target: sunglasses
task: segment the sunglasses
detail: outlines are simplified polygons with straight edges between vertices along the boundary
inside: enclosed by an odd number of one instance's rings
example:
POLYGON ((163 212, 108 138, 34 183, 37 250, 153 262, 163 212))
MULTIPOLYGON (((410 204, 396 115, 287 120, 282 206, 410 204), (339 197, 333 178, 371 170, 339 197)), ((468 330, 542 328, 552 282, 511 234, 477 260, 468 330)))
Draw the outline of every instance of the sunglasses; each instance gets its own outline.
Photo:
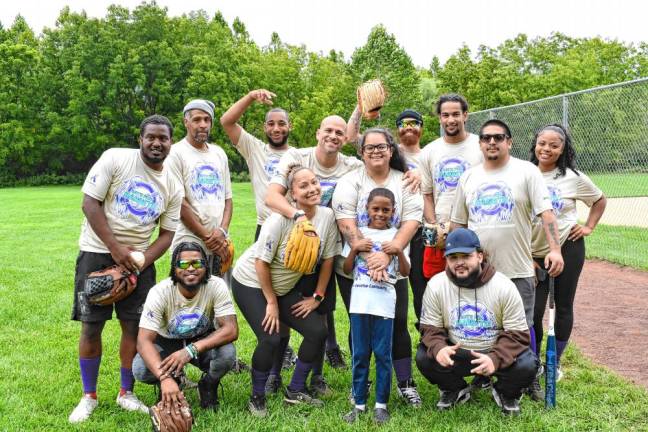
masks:
POLYGON ((369 153, 371 153, 375 151, 382 152, 387 151, 390 147, 390 145, 386 143, 382 143, 378 144, 373 145, 373 144, 366 145, 363 147, 363 151, 369 153))
POLYGON ((206 266, 205 260, 201 259, 194 259, 192 260, 178 260, 176 263, 176 267, 181 269, 184 270, 188 269, 191 265, 194 269, 200 269, 206 266))
POLYGON ((482 134, 478 137, 481 142, 488 143, 493 139, 494 139, 496 143, 500 143, 504 141, 505 139, 509 138, 508 135, 504 134, 482 134))
POLYGON ((411 127, 420 127, 421 123, 419 121, 415 120, 407 120, 403 121, 399 121, 396 125, 400 128, 411 127))

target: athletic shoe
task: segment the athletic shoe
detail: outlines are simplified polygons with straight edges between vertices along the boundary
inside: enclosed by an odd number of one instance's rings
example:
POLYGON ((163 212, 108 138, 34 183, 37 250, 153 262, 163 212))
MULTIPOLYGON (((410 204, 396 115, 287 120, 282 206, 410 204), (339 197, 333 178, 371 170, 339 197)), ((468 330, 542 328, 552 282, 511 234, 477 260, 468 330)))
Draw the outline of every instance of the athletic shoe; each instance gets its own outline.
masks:
POLYGON ((265 395, 268 396, 272 394, 276 394, 282 386, 282 380, 281 375, 270 374, 266 380, 265 389, 265 395))
POLYGON ((516 416, 520 415, 520 403, 519 398, 514 398, 508 397, 504 395, 497 391, 495 387, 492 387, 492 393, 493 397, 496 403, 501 409, 502 413, 505 415, 509 415, 516 416))
POLYGON ((92 413, 96 408, 98 404, 97 400, 85 394, 70 415, 68 419, 70 423, 79 423, 84 421, 88 419, 92 413))
POLYGON ((322 375, 312 375, 310 382, 309 393, 314 397, 324 397, 329 396, 333 393, 331 389, 326 381, 322 375))
POLYGON ((556 371, 556 382, 560 381, 563 377, 563 373, 561 368, 559 365, 556 371))
POLYGON ((459 390, 453 391, 448 391, 440 390, 440 397, 438 402, 436 406, 439 411, 448 410, 452 408, 457 405, 463 404, 469 400, 471 396, 470 392, 471 388, 469 385, 459 390))
POLYGON ((220 380, 214 380, 210 379, 208 375, 205 373, 198 383, 198 388, 200 403, 201 408, 206 409, 210 408, 214 410, 218 408, 219 403, 218 398, 218 387, 220 383, 220 380))
MULTIPOLYGON (((353 393, 353 388, 351 388, 348 400, 349 400, 350 404, 355 406, 355 401, 353 393)), ((370 381, 369 379, 367 382, 367 393, 365 393, 369 396, 372 383, 371 379, 370 381)))
POLYGON ((359 419, 359 417, 365 414, 365 410, 361 410, 355 407, 354 407, 352 411, 349 412, 343 416, 343 420, 348 423, 351 424, 355 422, 359 419))
POLYGON ((239 374, 239 373, 248 372, 250 371, 250 367, 242 360, 239 358, 237 358, 234 363, 231 369, 231 372, 239 374))
POLYGON ((306 404, 315 406, 320 407, 324 407, 324 402, 318 399, 312 397, 306 393, 301 391, 292 391, 286 386, 285 393, 284 402, 290 405, 306 404))
POLYGON ((348 367, 344 359, 342 352, 339 347, 331 348, 333 349, 326 350, 326 358, 329 364, 332 368, 345 369, 348 367))
POLYGON ((409 379, 404 381, 398 382, 397 388, 397 392, 398 396, 402 398, 411 406, 417 408, 421 406, 422 402, 414 381, 412 377, 409 379))
POLYGON ((540 383, 540 377, 544 374, 544 369, 541 364, 536 373, 536 375, 529 387, 524 390, 532 400, 537 401, 543 401, 545 397, 544 391, 540 383))
POLYGON ((483 390, 488 389, 490 388, 492 384, 491 379, 489 376, 480 375, 476 375, 473 379, 471 385, 471 390, 483 390))
POLYGON ((288 370, 292 369, 294 365, 295 365, 297 360, 297 356, 296 354, 290 345, 288 345, 284 353, 284 355, 282 365, 282 369, 284 370, 288 370))
POLYGON ((374 411, 374 422, 379 425, 381 425, 385 423, 390 420, 390 415, 387 409, 383 408, 375 408, 374 411))
POLYGON ((131 391, 127 391, 122 395, 118 394, 116 401, 117 404, 122 408, 129 411, 140 411, 144 413, 148 414, 149 411, 147 406, 137 398, 137 396, 131 391))
POLYGON ((248 409, 253 416, 257 417, 262 418, 267 416, 267 412, 266 401, 265 395, 252 395, 248 403, 248 409))

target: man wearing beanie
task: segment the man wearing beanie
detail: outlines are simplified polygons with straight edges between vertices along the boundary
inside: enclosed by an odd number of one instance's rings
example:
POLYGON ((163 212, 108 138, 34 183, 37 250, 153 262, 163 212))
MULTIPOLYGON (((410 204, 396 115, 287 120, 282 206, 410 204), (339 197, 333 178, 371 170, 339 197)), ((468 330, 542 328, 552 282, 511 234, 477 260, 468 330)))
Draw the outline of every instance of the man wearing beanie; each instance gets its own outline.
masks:
POLYGON ((519 402, 523 389, 531 383, 538 367, 538 360, 530 348, 530 335, 521 298, 515 285, 486 261, 479 239, 473 230, 459 228, 448 234, 445 255, 448 261, 445 272, 437 274, 429 281, 424 295, 420 326, 421 338, 416 357, 417 366, 423 375, 432 383, 438 385, 441 394, 436 409, 447 410, 470 399, 470 388, 463 377, 471 375, 497 378, 492 390, 493 398, 505 415, 520 415, 519 402))

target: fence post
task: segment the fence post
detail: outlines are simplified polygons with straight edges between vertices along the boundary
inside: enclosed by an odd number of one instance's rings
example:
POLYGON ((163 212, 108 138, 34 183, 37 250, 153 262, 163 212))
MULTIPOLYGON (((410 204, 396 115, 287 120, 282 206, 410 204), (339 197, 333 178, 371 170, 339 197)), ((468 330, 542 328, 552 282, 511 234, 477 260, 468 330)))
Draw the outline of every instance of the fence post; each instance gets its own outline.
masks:
POLYGON ((563 108, 562 123, 563 127, 568 128, 569 128, 569 122, 568 101, 568 97, 563 95, 562 100, 562 110, 563 108))
POLYGON ((493 110, 489 110, 489 119, 494 119, 495 117, 495 112, 493 110))

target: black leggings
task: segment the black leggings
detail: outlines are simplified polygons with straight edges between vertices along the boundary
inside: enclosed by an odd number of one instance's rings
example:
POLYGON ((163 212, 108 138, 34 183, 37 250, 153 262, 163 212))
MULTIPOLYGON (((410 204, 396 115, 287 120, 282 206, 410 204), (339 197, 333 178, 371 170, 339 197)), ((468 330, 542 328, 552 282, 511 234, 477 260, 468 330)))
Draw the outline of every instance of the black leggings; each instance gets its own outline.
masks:
MULTIPOLYGON (((267 303, 261 289, 246 286, 232 278, 232 291, 234 299, 257 338, 257 344, 252 359, 252 367, 258 371, 267 372, 271 370, 273 359, 280 342, 280 333, 269 334, 263 330, 262 323, 265 316, 267 303)), ((280 321, 298 332, 304 337, 298 353, 299 359, 306 363, 312 363, 317 360, 323 349, 327 334, 327 329, 325 321, 326 316, 316 313, 311 313, 305 318, 298 318, 291 314, 291 307, 303 299, 301 292, 297 289, 292 289, 289 293, 277 297, 280 321)))
MULTIPOLYGON (((393 361, 412 357, 412 346, 411 337, 408 330, 408 288, 407 279, 399 279, 395 285, 396 293, 396 300, 394 324, 392 350, 392 357, 393 361)), ((341 295, 348 314, 349 310, 351 295, 351 289, 354 281, 336 273, 337 280, 341 295)), ((350 331, 349 333, 349 346, 351 349, 350 331)))
POLYGON ((419 228, 410 242, 409 247, 409 255, 411 267, 409 277, 409 282, 412 290, 414 310, 417 318, 417 324, 420 319, 422 304, 422 299, 429 279, 425 278, 423 274, 423 259, 424 247, 422 237, 422 228, 419 228))
MULTIPOLYGON (((556 339, 562 341, 568 341, 573 327, 573 308, 576 290, 579 278, 585 259, 585 247, 584 238, 574 241, 566 240, 561 249, 564 262, 564 270, 555 280, 554 288, 555 296, 556 314, 555 325, 556 339)), ((538 352, 543 336, 542 319, 545 311, 548 295, 548 284, 549 280, 548 276, 544 281, 538 281, 536 288, 534 315, 534 327, 537 343, 536 342, 538 352)), ((539 264, 544 270, 544 259, 534 259, 539 264)))

